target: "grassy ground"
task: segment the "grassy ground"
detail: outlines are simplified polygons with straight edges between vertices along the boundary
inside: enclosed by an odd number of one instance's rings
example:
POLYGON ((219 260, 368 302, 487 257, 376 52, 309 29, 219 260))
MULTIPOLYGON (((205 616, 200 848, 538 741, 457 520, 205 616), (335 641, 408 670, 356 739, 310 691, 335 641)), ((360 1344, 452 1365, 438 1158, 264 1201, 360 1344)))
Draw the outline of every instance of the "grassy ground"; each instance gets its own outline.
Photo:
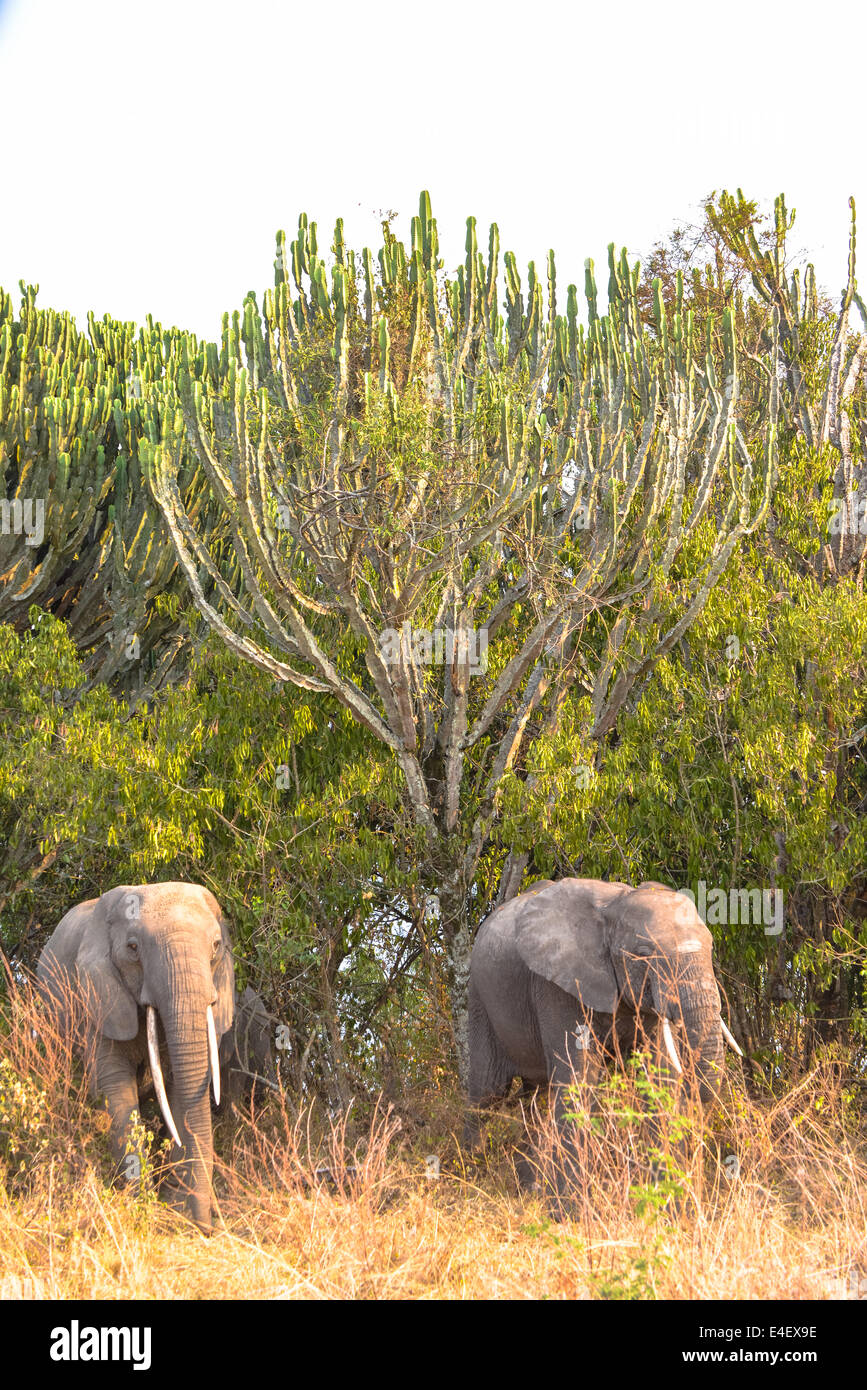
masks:
MULTIPOLYGON (((0 1025, 0 1297, 93 1298, 638 1298, 715 1299, 838 1298, 867 1293, 867 1144, 855 1094, 830 1058, 781 1098, 747 1099, 737 1071, 726 1081, 720 1106, 708 1118, 662 1121, 664 1174, 648 1181, 649 1136, 638 1110, 668 1105, 663 1090, 642 1071, 607 1087, 601 1115, 581 1132, 584 1190, 563 1206, 544 1177, 564 1156, 548 1115, 535 1113, 538 1190, 520 1191, 512 1162, 523 1126, 519 1113, 493 1117, 483 1153, 468 1158, 460 1149, 460 1104, 440 1094, 414 1099, 411 1120, 381 1106, 340 1123, 269 1100, 254 1117, 229 1116, 219 1122, 215 1233, 207 1239, 156 1200, 152 1190, 108 1187, 107 1119, 83 1100, 79 1066, 57 1038, 34 1038, 32 1008, 22 995, 0 1025), (426 1178, 427 1155, 439 1158, 439 1178, 426 1178)), ((160 1162, 144 1134, 139 1145, 146 1176, 160 1162)))

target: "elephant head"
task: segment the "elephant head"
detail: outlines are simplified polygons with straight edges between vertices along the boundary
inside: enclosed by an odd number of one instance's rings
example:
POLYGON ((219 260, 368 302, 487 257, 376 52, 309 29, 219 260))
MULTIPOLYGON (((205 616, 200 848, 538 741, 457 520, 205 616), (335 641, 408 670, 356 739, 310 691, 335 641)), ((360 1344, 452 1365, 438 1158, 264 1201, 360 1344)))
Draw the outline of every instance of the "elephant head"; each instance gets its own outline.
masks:
POLYGON ((683 1072, 676 1037, 679 1029, 688 1050, 700 1099, 710 1101, 718 1089, 724 1040, 739 1048, 721 1020, 720 997, 713 970, 711 935, 690 899, 658 884, 645 883, 635 887, 568 878, 528 898, 516 937, 518 949, 530 968, 580 1000, 585 1009, 612 1015, 620 1009, 657 1020, 662 1040, 674 1071, 683 1072))
POLYGON ((113 1120, 113 1142, 120 1153, 131 1106, 137 1102, 135 1071, 147 1052, 159 1105, 176 1147, 178 1182, 182 1202, 201 1229, 210 1229, 210 1189, 213 1161, 209 1080, 219 1102, 220 1082, 217 1040, 233 1023, 234 973, 228 928, 215 897, 204 887, 178 882, 113 888, 97 899, 74 907, 57 927, 43 953, 37 971, 44 992, 59 1007, 62 1025, 67 991, 64 976, 82 989, 97 1044, 98 1089, 105 1094, 113 1120), (161 1040, 170 1059, 171 1085, 167 1091, 160 1059, 161 1040))

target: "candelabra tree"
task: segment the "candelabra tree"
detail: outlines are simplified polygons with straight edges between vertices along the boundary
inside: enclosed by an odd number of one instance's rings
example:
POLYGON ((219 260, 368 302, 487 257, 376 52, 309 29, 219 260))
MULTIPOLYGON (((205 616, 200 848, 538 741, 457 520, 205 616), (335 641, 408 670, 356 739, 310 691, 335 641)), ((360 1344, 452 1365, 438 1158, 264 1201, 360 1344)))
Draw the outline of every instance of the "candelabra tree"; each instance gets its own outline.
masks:
MULTIPOLYGON (((466 995, 472 935, 487 896, 478 886, 496 859, 495 832, 505 778, 532 778, 538 748, 558 729, 571 689, 581 691, 579 741, 589 759, 614 726, 620 709, 698 616, 739 540, 765 517, 773 484, 778 391, 772 367, 761 411, 740 408, 738 350, 730 312, 699 339, 681 287, 670 310, 657 292, 652 331, 642 322, 638 300, 639 269, 609 248, 608 310, 599 314, 593 263, 585 267, 586 327, 571 284, 561 313, 553 252, 546 261, 547 296, 533 263, 524 286, 513 255, 505 254, 501 281, 498 229, 492 225, 485 257, 469 218, 465 261, 451 277, 444 275, 429 200, 424 194, 406 246, 386 227, 378 258, 348 251, 338 221, 330 269, 318 252, 316 226, 302 216, 295 241, 278 235, 275 284, 259 305, 250 294, 224 345, 228 357, 219 380, 186 370, 160 384, 160 442, 140 438, 139 452, 197 608, 230 649, 280 680, 333 697, 398 760, 417 875, 442 926, 458 1063, 466 1065, 466 995), (226 520, 238 563, 238 583, 226 583, 205 533, 183 502, 178 476, 188 448, 199 459, 226 520)), ((520 845, 498 869, 501 899, 517 891, 527 859, 520 845)), ((776 361, 778 309, 767 307, 768 362, 776 361)))
POLYGON ((775 370, 780 383, 781 423, 791 435, 793 450, 823 457, 829 490, 824 543, 817 551, 816 575, 826 572, 833 577, 852 576, 861 587, 867 562, 867 307, 857 289, 855 274, 856 228, 854 199, 850 199, 851 218, 847 280, 835 325, 821 311, 813 266, 807 266, 802 287, 800 272, 787 265, 786 236, 794 221, 781 194, 775 201, 774 236, 770 247, 760 247, 743 193, 739 189, 735 195, 723 191, 717 204, 708 207, 711 224, 749 272, 760 302, 774 309, 779 318, 776 361, 769 357, 763 370, 775 370), (856 306, 865 332, 855 331, 851 319, 856 306), (826 337, 825 351, 817 353, 819 335, 826 337), (814 379, 817 358, 821 361, 821 380, 814 379))
MULTIPOLYGON (((768 516, 768 570, 774 576, 770 588, 790 611, 775 621, 765 663, 793 651, 791 692, 780 678, 769 680, 761 717, 748 736, 752 745, 743 769, 761 767, 763 789, 787 770, 786 794, 750 798, 766 812, 772 806, 773 866, 787 882, 786 926, 776 939, 776 957, 766 979, 778 998, 791 998, 789 982, 797 980, 802 1010, 803 1056, 808 1057, 817 1039, 853 1037, 860 1031, 864 944, 858 926, 864 894, 863 808, 864 664, 864 579, 867 568, 867 307, 856 286, 856 208, 852 199, 847 278, 837 315, 821 304, 812 267, 802 276, 787 263, 786 238, 794 220, 782 197, 776 198, 773 237, 767 247, 759 245, 742 191, 723 193, 709 212, 713 226, 749 272, 759 303, 775 308, 780 320, 776 369, 780 392, 780 486, 768 516), (789 789, 798 779, 801 785, 801 825, 789 789), (798 735, 789 742, 779 736, 789 718, 798 735), (764 767, 754 753, 765 739, 764 767), (794 770, 799 755, 805 766, 794 770)), ((734 729, 751 724, 739 690, 739 709, 727 718, 721 702, 714 718, 735 742, 734 729)))
MULTIPOLYGON (((159 514, 140 478, 138 439, 160 437, 157 396, 144 392, 147 383, 173 377, 183 342, 185 369, 217 380, 221 368, 217 348, 150 322, 136 334, 133 324, 89 318, 89 336, 79 331, 70 315, 36 307, 36 287, 22 285, 21 307, 15 314, 10 296, 0 290, 0 619, 24 629, 33 603, 66 620, 91 680, 107 681, 138 697, 182 673, 185 663, 178 659, 188 645, 185 629, 165 597, 179 594, 177 559, 159 514)), ((194 456, 180 464, 179 479, 187 507, 210 525, 208 485, 194 456)))

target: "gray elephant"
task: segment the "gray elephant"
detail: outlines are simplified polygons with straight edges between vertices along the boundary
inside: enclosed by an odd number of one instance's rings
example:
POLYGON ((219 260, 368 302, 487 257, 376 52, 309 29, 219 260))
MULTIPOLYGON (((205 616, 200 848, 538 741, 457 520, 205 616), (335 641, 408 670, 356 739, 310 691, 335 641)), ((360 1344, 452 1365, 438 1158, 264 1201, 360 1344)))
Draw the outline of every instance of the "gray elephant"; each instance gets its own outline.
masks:
POLYGON ((574 1078, 591 1086, 599 1079, 604 1058, 628 1053, 649 1039, 674 1073, 683 1072, 674 1030, 690 1053, 691 1075, 703 1102, 712 1098, 718 1087, 725 1040, 740 1051, 721 1019, 719 993, 713 971, 711 935, 688 898, 658 884, 631 885, 568 877, 556 883, 544 881, 495 910, 480 927, 472 952, 469 991, 469 1114, 465 1138, 470 1145, 478 1141, 479 1109, 503 1097, 516 1076, 530 1089, 550 1082, 559 1123, 570 1104, 565 1088, 574 1078))
POLYGON ((159 1105, 174 1143, 175 1176, 169 1199, 185 1210, 205 1233, 211 1228, 212 1131, 209 1082, 220 1101, 219 1039, 233 1024, 234 972, 228 927, 216 899, 205 887, 179 882, 117 887, 70 910, 55 929, 37 964, 37 980, 62 1029, 72 1026, 69 989, 82 996, 85 1012, 80 1026, 94 1050, 93 1092, 104 1097, 111 1117, 110 1140, 117 1164, 122 1165, 132 1113, 139 1105, 139 1086, 144 1082, 148 1063, 159 1105))
POLYGON ((222 1038, 220 1044, 220 1064, 223 1081, 224 1103, 240 1103, 263 1089, 278 1091, 274 1053, 275 1023, 257 992, 248 985, 236 1002, 233 1026, 222 1038))

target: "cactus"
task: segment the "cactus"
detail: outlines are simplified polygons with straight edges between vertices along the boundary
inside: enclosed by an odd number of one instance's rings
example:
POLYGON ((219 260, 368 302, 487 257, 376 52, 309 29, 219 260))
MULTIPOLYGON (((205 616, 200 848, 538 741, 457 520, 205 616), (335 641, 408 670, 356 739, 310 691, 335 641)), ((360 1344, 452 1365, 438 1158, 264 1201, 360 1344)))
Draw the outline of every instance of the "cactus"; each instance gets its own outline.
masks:
MULTIPOLYGON (((0 475, 4 525, 0 540, 0 618, 22 627, 33 602, 66 618, 91 680, 109 680, 138 696, 167 679, 185 644, 179 624, 156 612, 153 599, 170 589, 179 594, 177 561, 164 524, 141 481, 139 439, 160 437, 160 414, 151 387, 159 381, 161 391, 183 366, 215 385, 219 373, 216 349, 174 331, 166 333, 151 321, 136 335, 132 324, 88 317, 88 335, 79 332, 70 316, 36 308, 36 287, 22 286, 21 306, 15 317, 10 296, 0 293, 0 475), (26 534, 27 500, 39 505, 44 535, 26 534), (131 661, 123 643, 134 635, 137 658, 131 661)), ((208 493, 198 461, 185 457, 180 464, 181 486, 189 506, 199 514, 208 493)))
MULTIPOLYGON (((474 218, 467 219, 466 256, 452 279, 442 279, 429 197, 423 193, 406 248, 385 225, 377 281, 370 249, 360 255, 358 292, 350 296, 346 268, 350 264, 339 225, 330 288, 305 215, 291 253, 297 300, 290 318, 282 271, 264 318, 248 313, 244 332, 225 331, 220 379, 179 377, 183 429, 231 523, 247 599, 219 591, 250 635, 233 634, 196 587, 203 567, 217 581, 205 534, 189 525, 173 483, 174 444, 147 444, 148 478, 202 613, 234 648, 273 674, 332 691, 383 738, 383 707, 373 695, 350 689, 326 657, 304 617, 351 601, 336 595, 341 565, 342 504, 331 503, 319 517, 326 496, 351 498, 366 469, 346 414, 362 423, 385 397, 395 418, 407 370, 425 373, 446 450, 461 449, 472 472, 497 460, 498 481, 485 528, 503 525, 531 499, 535 541, 574 546, 575 585, 586 593, 605 593, 626 572, 637 585, 664 585, 685 542, 706 515, 715 481, 729 473, 731 498, 678 631, 682 631, 704 602, 740 536, 756 527, 767 512, 774 473, 777 401, 770 393, 764 440, 749 446, 735 425, 740 380, 731 313, 701 348, 680 281, 670 314, 656 289, 656 332, 644 328, 638 308, 639 268, 609 247, 609 309, 599 316, 593 263, 586 262, 587 332, 579 323, 576 287, 567 287, 565 315, 558 313, 555 254, 546 260, 547 296, 531 262, 524 292, 513 254, 505 253, 505 318, 498 311, 499 230, 491 227, 486 258, 479 248, 474 218), (304 407, 316 394, 304 353, 330 333, 334 386, 318 456, 307 440, 304 407), (301 583, 290 566, 270 512, 279 498, 293 552, 319 580, 319 591, 301 583), (284 421, 279 451, 269 436, 269 402, 279 406, 284 421), (493 405, 499 413, 499 445, 482 445, 493 405), (399 296, 409 308, 399 332, 387 309, 399 296), (664 542, 651 561, 648 534, 663 525, 664 542), (292 498, 307 498, 316 521, 299 512, 292 498), (267 645, 252 638, 250 604, 267 645), (358 390, 352 395, 351 360, 358 361, 358 390), (234 472, 220 462, 228 448, 234 472)), ((635 623, 639 650, 628 679, 635 680, 677 638, 653 632, 659 611, 652 603, 635 623)), ((416 516, 408 499, 393 521, 410 534, 416 516)), ((597 723, 609 717, 605 681, 595 691, 597 723)), ((778 342, 779 312, 769 305, 768 342, 778 342)), ((370 633, 353 600, 359 632, 370 633)), ((388 740, 408 736, 391 724, 388 740)))
POLYGON ((786 278, 786 236, 794 221, 794 211, 788 213, 783 195, 775 199, 773 244, 770 250, 761 249, 746 211, 749 206, 740 188, 734 196, 724 190, 717 206, 708 209, 713 226, 750 269, 753 285, 763 301, 773 309, 780 327, 773 347, 772 395, 785 423, 813 451, 828 450, 833 471, 831 507, 842 520, 820 552, 819 566, 835 573, 862 576, 867 562, 867 530, 859 521, 867 515, 867 465, 863 411, 855 410, 855 391, 867 360, 867 307, 857 291, 855 275, 856 216, 854 199, 850 199, 850 226, 848 272, 832 344, 827 384, 818 412, 810 398, 803 370, 802 347, 820 320, 814 269, 808 265, 802 290, 798 271, 786 278), (853 306, 858 308, 864 331, 855 338, 849 321, 853 306), (861 434, 860 448, 852 440, 853 422, 861 434), (855 517, 859 524, 852 526, 848 519, 855 517))

